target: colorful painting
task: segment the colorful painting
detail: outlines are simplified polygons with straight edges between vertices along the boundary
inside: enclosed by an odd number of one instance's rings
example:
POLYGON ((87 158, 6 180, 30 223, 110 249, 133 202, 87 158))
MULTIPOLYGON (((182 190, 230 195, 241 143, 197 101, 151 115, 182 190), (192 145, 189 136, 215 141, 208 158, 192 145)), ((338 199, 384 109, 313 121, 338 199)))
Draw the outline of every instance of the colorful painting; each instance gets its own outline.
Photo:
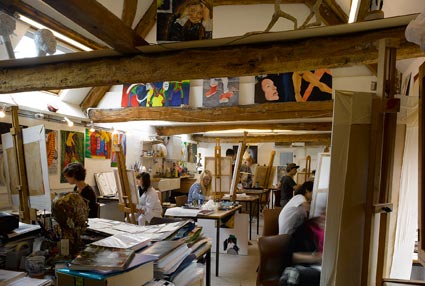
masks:
POLYGON ((58 172, 58 132, 59 131, 46 129, 45 131, 46 143, 47 161, 49 174, 57 174, 58 172))
MULTIPOLYGON (((69 131, 65 131, 61 130, 61 170, 70 163, 75 162, 82 163, 80 164, 84 165, 84 133, 80 132, 69 131)), ((63 183, 67 182, 63 175, 61 174, 60 182, 63 183)))
POLYGON ((184 80, 182 81, 175 81, 155 82, 143 84, 144 83, 136 84, 124 84, 123 89, 121 107, 141 106, 146 107, 169 106, 174 106, 189 105, 190 80, 184 80))
POLYGON ((278 102, 298 102, 315 101, 332 100, 332 77, 331 70, 325 69, 319 69, 312 71, 293 72, 278 74, 273 74, 258 76, 256 77, 255 88, 255 103, 278 102))
POLYGON ((86 129, 85 142, 85 158, 111 159, 111 155, 112 133, 102 130, 96 130, 93 132, 90 131, 90 129, 86 129))
POLYGON ((234 106, 238 105, 239 101, 239 77, 225 77, 221 78, 213 78, 203 81, 203 106, 206 107, 229 106, 234 106))
POLYGON ((113 149, 114 146, 120 144, 122 147, 123 153, 125 156, 126 152, 126 137, 125 133, 119 132, 117 132, 112 134, 112 143, 111 162, 111 167, 117 167, 117 158, 116 153, 113 149))
POLYGON ((213 11, 212 0, 158 0, 157 13, 157 42, 185 41, 209 39, 212 39, 213 23, 213 11))

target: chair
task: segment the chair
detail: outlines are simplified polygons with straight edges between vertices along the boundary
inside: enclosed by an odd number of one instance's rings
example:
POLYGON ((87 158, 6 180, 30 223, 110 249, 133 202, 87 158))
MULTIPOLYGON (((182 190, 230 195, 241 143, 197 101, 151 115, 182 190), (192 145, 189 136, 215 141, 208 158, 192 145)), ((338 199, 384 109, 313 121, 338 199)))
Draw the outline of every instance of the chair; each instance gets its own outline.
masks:
POLYGON ((180 196, 176 196, 175 199, 177 208, 178 207, 182 206, 186 204, 188 200, 188 196, 186 195, 182 195, 180 196))
POLYGON ((263 212, 264 223, 263 230, 263 236, 267 236, 276 235, 279 233, 279 225, 278 221, 279 215, 282 209, 283 208, 278 208, 268 209, 264 209, 263 212))
POLYGON ((279 280, 285 268, 291 265, 291 259, 292 253, 290 249, 291 236, 287 234, 280 234, 282 235, 267 236, 259 237, 258 242, 259 254, 260 262, 257 274, 256 286, 279 286, 279 280))

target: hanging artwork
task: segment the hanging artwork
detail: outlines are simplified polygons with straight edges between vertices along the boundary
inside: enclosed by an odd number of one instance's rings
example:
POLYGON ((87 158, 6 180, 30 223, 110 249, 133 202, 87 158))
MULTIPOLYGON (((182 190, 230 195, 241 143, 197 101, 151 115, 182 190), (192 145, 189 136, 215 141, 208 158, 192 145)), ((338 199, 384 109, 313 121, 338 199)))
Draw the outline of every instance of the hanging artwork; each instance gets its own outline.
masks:
POLYGON ((46 139, 46 146, 47 158, 48 170, 49 174, 57 174, 58 170, 58 132, 59 131, 46 129, 45 133, 46 139))
POLYGON ((126 137, 125 133, 119 132, 117 132, 112 134, 112 143, 111 162, 111 167, 117 167, 117 158, 116 153, 113 148, 116 145, 120 144, 122 147, 123 155, 127 154, 126 153, 126 137))
POLYGON ((331 70, 325 69, 319 69, 312 71, 302 71, 277 74, 271 74, 259 76, 256 76, 255 89, 255 103, 278 102, 298 102, 315 101, 332 100, 332 77, 331 70))
MULTIPOLYGON (((80 163, 84 166, 84 133, 80 132, 68 131, 61 130, 61 171, 70 163, 76 162, 80 163)), ((62 173, 60 182, 65 183, 67 182, 62 173)))
POLYGON ((239 101, 239 77, 223 77, 221 78, 212 78, 207 80, 203 80, 203 106, 206 107, 229 106, 234 106, 238 105, 239 101))
POLYGON ((213 23, 213 11, 212 0, 159 0, 157 8, 157 42, 185 41, 209 39, 212 39, 213 23))
POLYGON ((85 158, 111 159, 111 148, 112 136, 111 132, 109 132, 102 130, 96 130, 93 132, 90 131, 90 129, 86 129, 85 140, 85 158))
POLYGON ((187 162, 192 163, 196 163, 197 157, 197 144, 193 143, 187 143, 187 152, 188 156, 187 158, 187 162))
POLYGON ((144 83, 130 84, 123 84, 121 107, 142 106, 146 107, 169 106, 174 106, 189 105, 190 80, 184 80, 182 81, 172 81, 144 83))

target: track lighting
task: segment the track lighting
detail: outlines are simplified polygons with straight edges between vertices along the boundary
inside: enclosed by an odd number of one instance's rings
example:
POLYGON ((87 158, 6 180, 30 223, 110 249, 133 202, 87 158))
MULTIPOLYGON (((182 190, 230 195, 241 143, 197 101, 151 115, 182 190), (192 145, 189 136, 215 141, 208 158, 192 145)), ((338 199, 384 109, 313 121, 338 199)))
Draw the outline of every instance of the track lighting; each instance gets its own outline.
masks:
POLYGON ((93 121, 90 122, 90 127, 89 131, 93 133, 94 132, 96 131, 94 125, 93 121))
POLYGON ((64 120, 68 123, 66 124, 70 127, 74 126, 74 122, 69 119, 70 118, 64 117, 64 120))
POLYGON ((3 105, 0 109, 0 118, 4 118, 6 115, 5 111, 6 113, 6 105, 3 105))

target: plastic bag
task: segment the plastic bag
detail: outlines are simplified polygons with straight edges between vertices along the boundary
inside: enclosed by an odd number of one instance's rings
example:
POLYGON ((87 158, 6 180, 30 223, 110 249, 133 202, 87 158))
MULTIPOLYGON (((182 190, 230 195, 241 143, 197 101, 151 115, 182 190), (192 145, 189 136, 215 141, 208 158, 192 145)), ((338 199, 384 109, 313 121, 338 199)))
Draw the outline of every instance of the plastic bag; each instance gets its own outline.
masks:
POLYGON ((424 12, 419 15, 418 15, 416 19, 411 21, 408 25, 405 31, 405 36, 407 41, 412 42, 420 46, 421 50, 421 51, 425 51, 425 12, 424 12))

